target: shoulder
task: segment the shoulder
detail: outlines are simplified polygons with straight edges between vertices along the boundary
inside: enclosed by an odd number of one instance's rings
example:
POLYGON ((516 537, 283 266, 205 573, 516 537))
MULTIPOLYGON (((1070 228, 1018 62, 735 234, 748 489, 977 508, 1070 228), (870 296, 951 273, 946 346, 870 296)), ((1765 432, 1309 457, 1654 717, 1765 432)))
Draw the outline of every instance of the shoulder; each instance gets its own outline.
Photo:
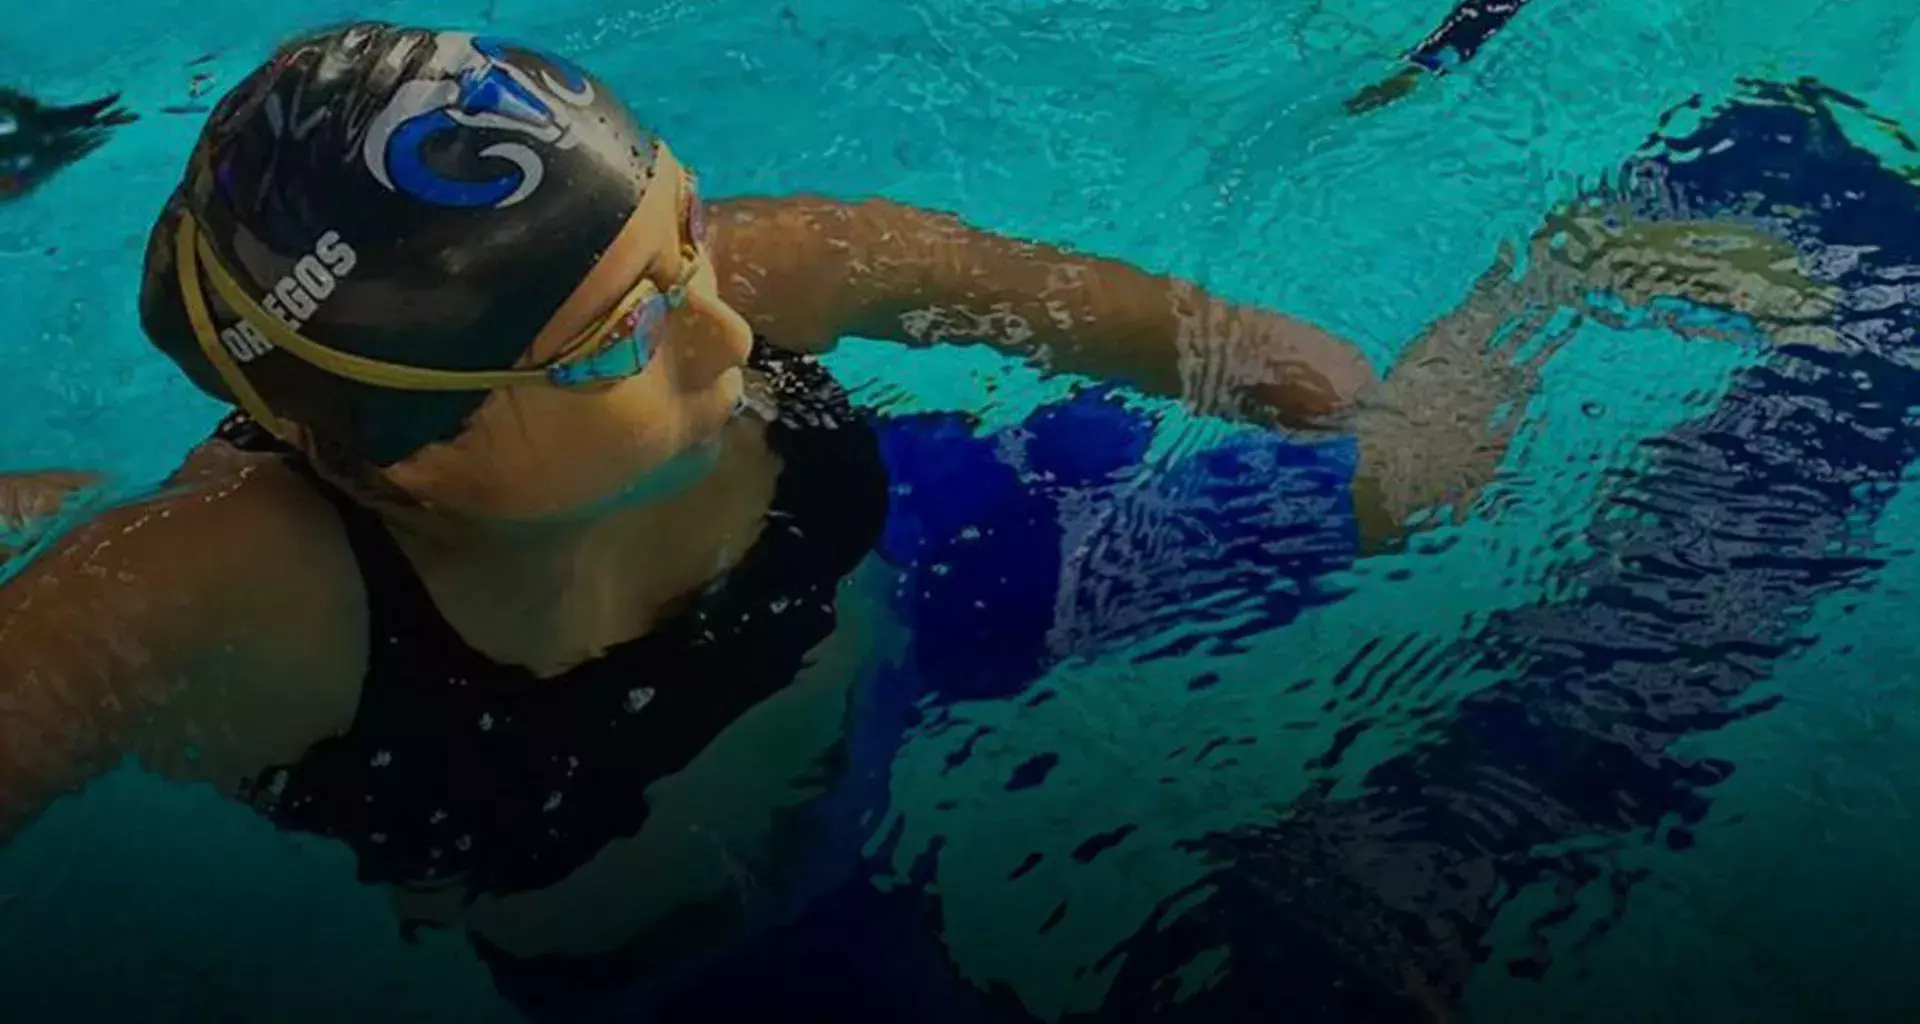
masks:
POLYGON ((365 597, 359 569, 339 511, 285 452, 244 449, 216 436, 193 450, 162 492, 143 505, 123 510, 144 524, 140 532, 153 531, 150 544, 137 544, 137 551, 216 604, 247 607, 246 620, 269 619, 295 633, 317 626, 364 624, 365 597), (155 530, 161 520, 174 525, 155 530), (282 618, 282 610, 296 613, 282 618))
POLYGON ((334 505, 296 465, 294 457, 284 449, 240 444, 223 432, 195 447, 154 496, 129 508, 161 509, 184 516, 178 529, 188 532, 218 532, 230 553, 209 562, 224 571, 245 568, 228 563, 235 554, 256 553, 256 547, 307 549, 288 552, 291 561, 310 569, 337 565, 340 570, 350 569, 353 563, 340 516, 334 505))
POLYGON ((72 528, 0 589, 0 662, 127 712, 126 741, 155 769, 232 784, 259 765, 292 756, 350 721, 366 660, 366 604, 364 590, 339 515, 281 454, 246 451, 216 437, 195 449, 176 473, 151 496, 117 505, 72 528), (183 754, 182 738, 195 738, 193 755, 183 754))

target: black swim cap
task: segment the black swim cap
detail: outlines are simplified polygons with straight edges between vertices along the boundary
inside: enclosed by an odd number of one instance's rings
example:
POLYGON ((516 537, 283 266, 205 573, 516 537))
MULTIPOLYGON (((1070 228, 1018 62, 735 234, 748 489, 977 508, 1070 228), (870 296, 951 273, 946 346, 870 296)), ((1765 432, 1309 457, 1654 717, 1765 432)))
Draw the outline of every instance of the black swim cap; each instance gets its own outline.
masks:
MULTIPOLYGON (((228 402, 236 400, 200 348, 182 303, 174 243, 183 213, 192 213, 221 264, 271 313, 329 349, 435 370, 510 369, 627 224, 654 173, 656 143, 603 83, 561 58, 486 36, 363 23, 291 41, 223 98, 206 124, 183 179, 150 237, 140 306, 147 333, 201 389, 228 402)), ((350 458, 385 466, 458 433, 487 393, 393 391, 331 375, 267 344, 208 288, 207 293, 223 343, 268 404, 350 458)))

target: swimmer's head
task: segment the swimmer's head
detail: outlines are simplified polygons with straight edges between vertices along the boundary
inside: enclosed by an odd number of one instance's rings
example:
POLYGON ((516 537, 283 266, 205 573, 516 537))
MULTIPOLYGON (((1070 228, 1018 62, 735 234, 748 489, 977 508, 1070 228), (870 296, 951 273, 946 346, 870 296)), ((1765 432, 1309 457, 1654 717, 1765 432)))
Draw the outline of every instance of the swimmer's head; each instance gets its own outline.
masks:
POLYGON ((718 299, 703 250, 704 218, 689 175, 601 81, 562 58, 513 42, 459 33, 361 23, 292 41, 221 99, 150 242, 141 311, 149 336, 207 393, 245 407, 290 438, 439 505, 510 517, 550 514, 601 501, 720 429, 735 401, 750 335, 743 320, 718 299))

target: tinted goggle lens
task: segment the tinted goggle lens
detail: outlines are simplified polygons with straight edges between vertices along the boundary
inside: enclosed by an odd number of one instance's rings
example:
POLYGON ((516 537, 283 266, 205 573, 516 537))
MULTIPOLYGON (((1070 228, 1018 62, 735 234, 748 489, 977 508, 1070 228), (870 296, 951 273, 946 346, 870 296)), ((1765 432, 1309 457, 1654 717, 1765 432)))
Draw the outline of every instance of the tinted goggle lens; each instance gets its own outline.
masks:
MULTIPOLYGON (((577 386, 621 380, 641 374, 651 357, 655 333, 687 284, 684 279, 674 290, 674 295, 656 293, 649 295, 611 329, 602 343, 589 355, 551 367, 548 372, 553 382, 562 386, 577 386)), ((685 238, 691 249, 686 277, 690 278, 700 254, 706 247, 708 226, 704 204, 700 201, 695 175, 685 171, 683 189, 684 205, 682 221, 685 238)))
POLYGON ((553 367, 550 372, 555 382, 565 386, 572 386, 623 379, 641 374, 650 359, 654 332, 658 329, 670 304, 666 296, 656 293, 649 296, 620 321, 604 342, 590 355, 553 367))

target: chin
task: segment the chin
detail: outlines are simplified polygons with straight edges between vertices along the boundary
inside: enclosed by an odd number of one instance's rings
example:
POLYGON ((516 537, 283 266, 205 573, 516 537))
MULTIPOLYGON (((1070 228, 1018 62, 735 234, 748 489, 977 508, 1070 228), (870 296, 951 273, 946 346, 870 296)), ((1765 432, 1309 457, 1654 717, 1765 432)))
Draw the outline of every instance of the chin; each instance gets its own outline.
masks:
POLYGON ((739 368, 731 368, 719 377, 702 398, 702 405, 710 412, 705 421, 708 429, 702 435, 709 437, 717 433, 738 417, 742 400, 745 395, 745 376, 739 368))
POLYGON ((724 400, 725 407, 731 409, 743 395, 745 390, 745 375, 743 369, 737 366, 728 369, 717 379, 714 389, 724 400))

